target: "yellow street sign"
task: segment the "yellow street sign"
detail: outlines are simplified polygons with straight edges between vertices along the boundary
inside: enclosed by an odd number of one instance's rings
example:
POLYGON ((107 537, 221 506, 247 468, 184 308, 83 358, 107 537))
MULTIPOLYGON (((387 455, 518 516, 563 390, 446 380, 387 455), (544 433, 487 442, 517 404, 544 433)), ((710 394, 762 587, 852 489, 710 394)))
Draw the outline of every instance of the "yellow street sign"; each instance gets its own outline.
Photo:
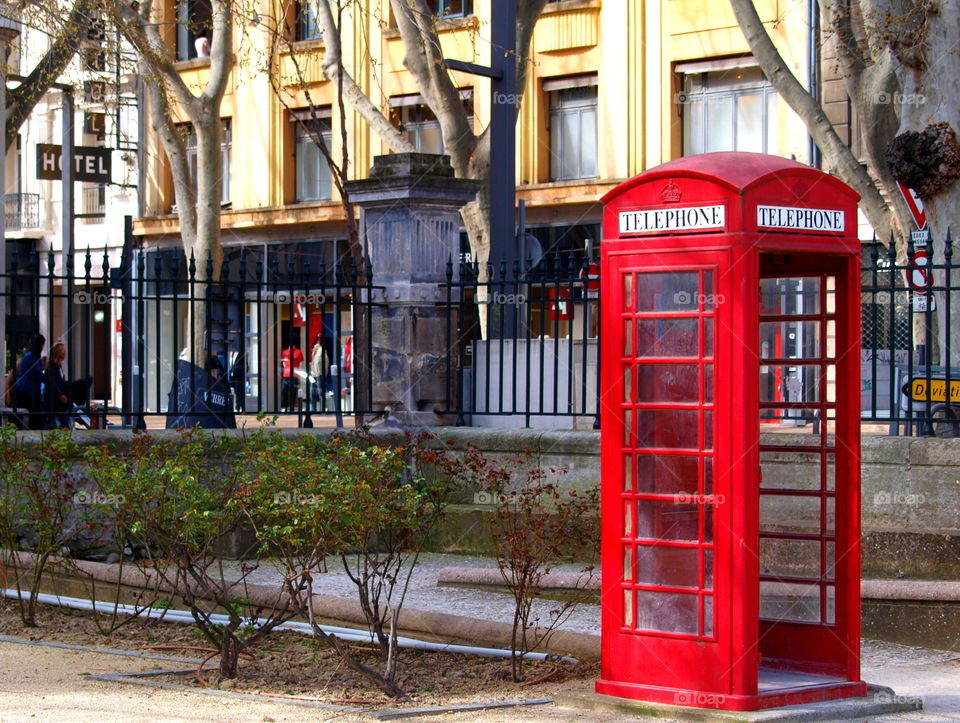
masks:
MULTIPOLYGON (((906 385, 904 391, 912 400, 920 402, 930 401, 937 402, 946 402, 946 380, 940 379, 913 378, 906 385)), ((950 380, 950 402, 960 402, 960 380, 950 380)))

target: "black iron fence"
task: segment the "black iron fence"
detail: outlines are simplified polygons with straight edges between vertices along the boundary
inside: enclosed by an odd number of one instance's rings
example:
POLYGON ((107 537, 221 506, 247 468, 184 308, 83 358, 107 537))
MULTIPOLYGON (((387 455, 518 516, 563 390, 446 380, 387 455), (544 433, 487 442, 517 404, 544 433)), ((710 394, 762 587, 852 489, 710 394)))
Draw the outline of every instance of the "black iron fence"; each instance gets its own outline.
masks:
POLYGON ((595 427, 598 423, 599 367, 599 278, 596 269, 584 255, 550 256, 535 263, 517 261, 483 268, 474 263, 448 263, 447 282, 442 285, 448 316, 448 352, 446 363, 451 384, 447 395, 450 405, 446 412, 457 415, 458 423, 476 426, 567 427, 595 427))
POLYGON ((960 436, 960 361, 957 357, 960 342, 950 324, 960 320, 952 311, 952 305, 960 301, 959 268, 953 258, 953 242, 950 234, 939 243, 929 240, 925 232, 917 232, 905 247, 898 248, 894 241, 884 248, 875 240, 866 251, 862 282, 862 315, 861 404, 863 421, 888 424, 890 434, 960 436))
MULTIPOLYGON (((54 339, 66 341, 65 372, 78 384, 73 399, 97 421, 134 427, 200 423, 229 426, 259 414, 278 415, 289 425, 338 424, 359 412, 376 411, 370 362, 375 348, 373 270, 292 257, 285 264, 257 249, 228 250, 222 262, 185 260, 180 249, 87 251, 80 268, 66 268, 60 253, 38 253, 20 242, 9 243, 7 272, 0 280, 7 316, 7 370, 20 360, 37 331, 47 334, 46 356, 54 339)), ((475 264, 449 262, 446 281, 439 285, 447 335, 445 358, 434 360, 430 373, 447 380, 441 413, 470 426, 591 428, 597 425, 600 363, 599 280, 596 268, 583 253, 481 268, 475 264)), ((885 424, 891 434, 960 436, 960 359, 953 360, 952 304, 960 299, 951 237, 941 242, 911 243, 902 249, 873 243, 865 247, 862 286, 861 410, 864 423, 885 424)), ((45 398, 31 404, 22 396, 9 393, 6 406, 18 409, 14 418, 32 427, 53 421, 45 398)))
MULTIPOLYGON (((283 267, 276 256, 267 264, 261 254, 241 250, 216 265, 212 259, 185 261, 181 250, 128 250, 112 263, 109 250, 86 251, 81 270, 65 267, 60 253, 11 252, 6 273, 0 280, 7 309, 7 370, 15 391, 7 396, 8 415, 16 422, 34 428, 60 425, 64 418, 134 427, 233 426, 259 414, 280 415, 287 423, 310 428, 322 415, 338 426, 370 400, 368 365, 370 346, 369 324, 373 284, 371 269, 293 259, 283 267), (48 391, 41 393, 22 362, 35 334, 42 331, 49 340, 41 355, 53 360, 52 340, 64 340, 66 357, 61 367, 71 382, 70 401, 80 408, 63 409, 48 391)), ((48 371, 42 371, 45 390, 53 389, 48 371)))

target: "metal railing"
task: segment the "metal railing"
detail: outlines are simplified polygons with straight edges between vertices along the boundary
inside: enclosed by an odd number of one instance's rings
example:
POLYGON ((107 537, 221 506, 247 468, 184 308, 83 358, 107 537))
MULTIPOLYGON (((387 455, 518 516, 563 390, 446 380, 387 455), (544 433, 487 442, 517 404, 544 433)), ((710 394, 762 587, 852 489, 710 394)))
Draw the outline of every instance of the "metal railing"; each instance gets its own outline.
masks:
POLYGON ((40 227, 39 216, 39 194, 33 193, 8 193, 4 197, 6 229, 36 229, 40 227))
POLYGON ((516 262, 481 268, 477 264, 448 262, 447 281, 442 285, 447 324, 447 373, 450 380, 447 414, 456 415, 458 423, 476 426, 571 427, 571 418, 576 426, 592 428, 598 425, 599 363, 599 279, 591 275, 590 264, 572 253, 564 258, 556 254, 535 264, 516 262))
MULTIPOLYGON (((181 252, 128 251, 113 268, 108 250, 87 251, 80 271, 63 267, 55 253, 10 254, 7 273, 1 280, 8 307, 8 368, 29 346, 32 335, 41 331, 47 337, 46 355, 55 339, 65 340, 67 353, 63 371, 81 386, 74 386, 84 411, 95 411, 105 421, 130 427, 235 426, 262 414, 281 416, 281 424, 311 427, 323 415, 340 427, 344 418, 364 410, 371 396, 369 384, 370 333, 354 335, 358 324, 370 324, 372 270, 291 260, 285 267, 244 250, 215 269, 213 261, 185 260, 181 252), (363 339, 362 349, 355 342, 355 336, 363 339)), ((35 400, 32 409, 22 397, 13 420, 37 428, 54 420, 48 399, 35 400)))
POLYGON ((861 409, 864 423, 888 423, 890 434, 960 436, 960 363, 951 322, 959 321, 951 306, 960 301, 959 268, 953 259, 953 241, 950 234, 940 243, 926 240, 923 232, 914 235, 904 249, 892 242, 884 248, 875 240, 867 249, 862 279, 862 310, 861 409))

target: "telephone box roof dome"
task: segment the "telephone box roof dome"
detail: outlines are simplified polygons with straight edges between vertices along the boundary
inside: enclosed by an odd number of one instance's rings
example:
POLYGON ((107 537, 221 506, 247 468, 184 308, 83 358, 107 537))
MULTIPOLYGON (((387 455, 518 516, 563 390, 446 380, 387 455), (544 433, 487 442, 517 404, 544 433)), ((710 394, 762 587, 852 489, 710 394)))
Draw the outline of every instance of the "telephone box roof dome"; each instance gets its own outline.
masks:
POLYGON ((728 186, 731 190, 744 191, 777 177, 808 178, 819 183, 827 183, 846 196, 856 201, 860 197, 850 187, 835 177, 820 170, 798 162, 777 156, 757 153, 732 151, 708 153, 678 158, 650 169, 624 182, 606 194, 601 200, 606 203, 634 187, 661 178, 675 178, 680 177, 697 178, 728 186))

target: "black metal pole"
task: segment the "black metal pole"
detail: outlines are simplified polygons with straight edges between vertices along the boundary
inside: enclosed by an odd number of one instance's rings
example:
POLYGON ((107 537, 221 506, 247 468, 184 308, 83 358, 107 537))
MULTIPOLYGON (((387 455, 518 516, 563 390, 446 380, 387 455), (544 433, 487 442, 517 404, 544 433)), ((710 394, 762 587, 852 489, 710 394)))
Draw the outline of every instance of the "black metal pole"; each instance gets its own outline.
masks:
POLYGON ((74 247, 74 230, 75 214, 74 191, 74 100, 71 88, 62 88, 63 97, 62 106, 62 195, 62 253, 65 283, 62 311, 63 337, 73 360, 79 359, 73 343, 74 247))
POLYGON ((134 316, 132 271, 134 266, 133 249, 133 217, 128 215, 124 217, 124 238, 120 266, 117 272, 121 282, 121 374, 121 403, 124 414, 122 421, 124 427, 133 427, 133 418, 130 413, 133 409, 133 392, 135 381, 133 347, 135 337, 133 331, 134 316))
MULTIPOLYGON (((515 162, 517 105, 516 10, 515 0, 493 0, 491 22, 491 68, 494 72, 491 81, 491 143, 489 189, 490 209, 490 260, 495 270, 505 263, 508 267, 516 253, 515 204, 515 162)), ((513 339, 516 335, 516 320, 514 314, 505 312, 501 305, 491 305, 491 310, 499 309, 502 336, 513 339)))

